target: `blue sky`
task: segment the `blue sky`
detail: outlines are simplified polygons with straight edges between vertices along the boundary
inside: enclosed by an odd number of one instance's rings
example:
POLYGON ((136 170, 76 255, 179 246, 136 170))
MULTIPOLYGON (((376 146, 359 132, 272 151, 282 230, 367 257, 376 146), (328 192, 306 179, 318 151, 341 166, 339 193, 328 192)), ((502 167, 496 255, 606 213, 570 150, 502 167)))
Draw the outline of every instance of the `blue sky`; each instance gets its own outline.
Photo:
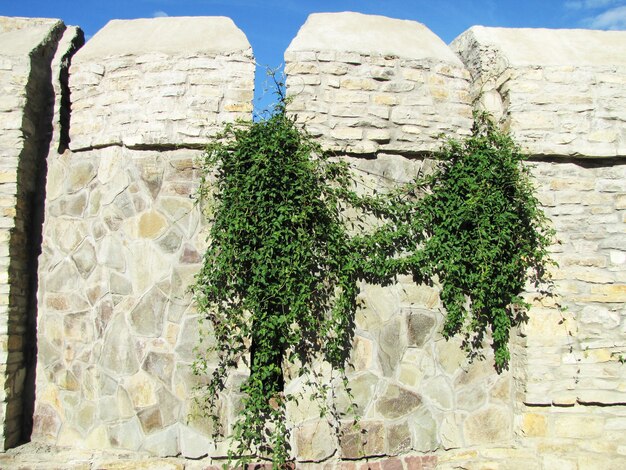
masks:
MULTIPOLYGON (((244 32, 252 45, 257 62, 262 66, 276 67, 282 64, 284 51, 311 12, 354 11, 422 22, 447 43, 473 25, 512 27, 626 29, 626 0, 414 0, 327 0, 317 1, 271 0, 258 1, 248 0, 6 0, 0 0, 0 15, 61 18, 67 25, 80 25, 89 39, 111 19, 148 18, 158 16, 230 16, 244 32)), ((256 96, 262 96, 265 80, 264 73, 257 73, 256 96)))

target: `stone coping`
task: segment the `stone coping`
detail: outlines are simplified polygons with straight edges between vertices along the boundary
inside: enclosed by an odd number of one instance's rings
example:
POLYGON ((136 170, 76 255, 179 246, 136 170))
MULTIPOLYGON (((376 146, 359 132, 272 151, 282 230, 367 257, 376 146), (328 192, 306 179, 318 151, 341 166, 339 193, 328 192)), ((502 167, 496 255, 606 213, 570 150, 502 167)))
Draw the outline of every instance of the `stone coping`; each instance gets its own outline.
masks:
POLYGON ((457 43, 463 36, 472 35, 478 44, 493 46, 507 59, 509 65, 514 66, 626 66, 626 31, 608 31, 573 29, 508 28, 473 26, 454 40, 452 44, 457 43))
POLYGON ((359 53, 365 55, 388 55, 411 59, 431 59, 462 66, 458 58, 439 37, 422 24, 414 21, 394 19, 388 17, 350 12, 322 13, 311 14, 285 52, 318 51, 346 51, 359 53))
POLYGON ((32 51, 45 42, 62 23, 60 20, 39 18, 35 19, 25 18, 18 18, 0 17, 0 56, 19 58, 21 59, 27 57, 32 51))
POLYGON ((245 35, 229 17, 164 17, 160 18, 125 20, 112 20, 93 36, 75 56, 75 62, 87 61, 99 57, 138 55, 150 53, 161 53, 172 55, 226 54, 250 49, 250 45, 245 35))

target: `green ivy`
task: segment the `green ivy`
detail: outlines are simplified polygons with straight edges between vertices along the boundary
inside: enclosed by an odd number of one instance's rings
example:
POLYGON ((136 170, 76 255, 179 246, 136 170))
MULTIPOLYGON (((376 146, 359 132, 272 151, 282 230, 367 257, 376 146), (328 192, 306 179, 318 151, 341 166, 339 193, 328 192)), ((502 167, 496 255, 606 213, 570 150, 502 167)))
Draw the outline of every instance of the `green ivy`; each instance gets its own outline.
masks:
MULTIPOLYGON (((446 319, 443 333, 447 337, 462 333, 470 355, 481 351, 489 332, 498 372, 507 366, 509 358, 508 342, 510 329, 524 320, 527 307, 520 296, 529 277, 536 284, 546 280, 547 250, 552 234, 536 200, 522 154, 509 137, 498 130, 485 115, 477 115, 473 135, 462 142, 449 141, 436 156, 440 163, 432 174, 382 194, 358 192, 352 169, 345 161, 327 155, 285 111, 284 99, 269 118, 258 122, 230 125, 212 142, 205 153, 200 197, 212 201, 209 246, 193 290, 200 314, 211 322, 215 346, 201 353, 194 366, 197 374, 212 374, 204 394, 211 416, 219 423, 219 399, 232 372, 246 366, 249 372, 241 385, 241 410, 230 434, 233 444, 228 457, 245 464, 254 456, 271 457, 275 468, 282 468, 289 459, 289 432, 285 424, 285 403, 295 398, 284 393, 286 369, 301 375, 315 374, 312 365, 317 357, 326 361, 346 382, 345 369, 352 344, 359 281, 388 285, 400 274, 411 274, 419 284, 438 277, 446 319), (364 220, 377 220, 365 228, 364 220)), ((326 389, 319 391, 322 403, 326 389)))
POLYGON ((437 275, 442 286, 441 299, 447 313, 443 333, 447 338, 463 332, 466 345, 472 354, 481 351, 486 332, 491 333, 496 369, 500 371, 508 366, 510 357, 508 342, 510 329, 526 320, 527 305, 520 296, 529 280, 536 287, 550 282, 545 268, 552 263, 547 250, 554 235, 534 193, 528 166, 523 165, 524 155, 508 135, 499 131, 487 115, 479 114, 475 116, 474 134, 463 142, 449 141, 436 156, 441 163, 433 175, 426 179, 430 191, 417 205, 421 218, 417 228, 426 230, 427 239, 422 250, 417 253, 418 264, 427 267, 427 276, 437 275))

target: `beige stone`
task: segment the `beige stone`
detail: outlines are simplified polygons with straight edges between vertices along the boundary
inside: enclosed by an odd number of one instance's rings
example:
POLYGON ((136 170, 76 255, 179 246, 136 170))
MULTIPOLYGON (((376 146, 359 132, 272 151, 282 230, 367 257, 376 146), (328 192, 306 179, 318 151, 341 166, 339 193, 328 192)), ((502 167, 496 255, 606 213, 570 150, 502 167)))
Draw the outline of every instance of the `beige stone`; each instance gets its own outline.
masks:
POLYGON ((493 444, 504 441, 512 437, 511 428, 512 430, 512 416, 510 411, 503 407, 488 407, 471 414, 465 421, 464 426, 464 434, 467 443, 472 445, 483 444, 493 444))
POLYGON ((524 435, 530 437, 542 437, 546 436, 547 430, 547 423, 546 416, 541 414, 533 413, 525 413, 522 417, 522 423, 521 430, 524 435))
POLYGON ((318 422, 308 423, 297 429, 295 434, 296 436, 297 449, 299 460, 318 462, 324 460, 330 456, 335 452, 336 446, 333 437, 333 430, 326 421, 316 421, 318 422))
POLYGON ((157 404, 156 386, 149 374, 143 371, 139 371, 138 373, 125 379, 124 384, 124 388, 126 389, 135 409, 145 408, 157 404))
POLYGON ((602 418, 598 416, 580 415, 557 415, 552 418, 553 424, 553 432, 557 437, 574 438, 586 439, 599 437, 603 431, 603 426, 604 422, 602 418))
POLYGON ((138 221, 138 233, 140 237, 147 238, 157 238, 161 234, 162 234, 166 227, 166 220, 162 215, 155 211, 151 211, 141 215, 138 221))

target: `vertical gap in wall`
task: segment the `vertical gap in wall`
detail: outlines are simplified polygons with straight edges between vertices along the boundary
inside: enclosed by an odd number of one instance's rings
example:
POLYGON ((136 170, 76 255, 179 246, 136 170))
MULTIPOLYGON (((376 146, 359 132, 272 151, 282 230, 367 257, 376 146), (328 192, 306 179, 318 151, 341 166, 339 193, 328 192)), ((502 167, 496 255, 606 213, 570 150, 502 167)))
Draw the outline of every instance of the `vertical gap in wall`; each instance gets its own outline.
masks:
POLYGON ((78 28, 72 28, 72 33, 75 33, 71 40, 70 44, 62 58, 61 58, 58 78, 60 91, 59 122, 59 131, 57 152, 60 154, 64 153, 69 147, 70 139, 69 135, 71 114, 71 101, 69 83, 69 71, 72 58, 76 51, 83 46, 85 41, 83 31, 78 28))
POLYGON ((26 86, 26 102, 23 121, 24 147, 18 162, 17 179, 15 224, 9 244, 10 265, 9 270, 10 293, 9 298, 9 335, 20 339, 21 347, 9 352, 8 364, 14 367, 12 381, 12 429, 5 429, 5 448, 29 441, 32 432, 35 395, 35 374, 37 350, 36 340, 37 320, 38 257, 41 252, 47 164, 47 158, 52 138, 55 95, 52 82, 51 62, 65 27, 60 23, 47 41, 30 54, 30 72, 26 86))

